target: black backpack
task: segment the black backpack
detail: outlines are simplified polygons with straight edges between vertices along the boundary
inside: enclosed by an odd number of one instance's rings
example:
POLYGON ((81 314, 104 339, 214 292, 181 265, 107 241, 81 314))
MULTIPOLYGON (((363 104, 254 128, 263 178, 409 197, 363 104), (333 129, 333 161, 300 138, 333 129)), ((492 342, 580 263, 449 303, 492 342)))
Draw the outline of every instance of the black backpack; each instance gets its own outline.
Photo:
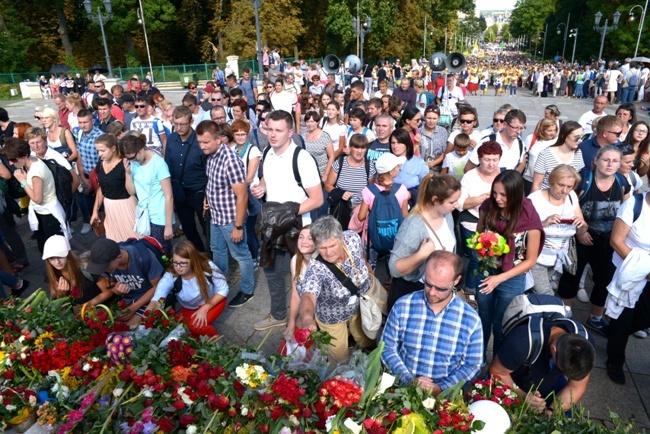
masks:
POLYGON ((48 168, 52 174, 54 179, 56 194, 58 200, 65 209, 72 204, 73 196, 72 188, 71 188, 73 180, 72 175, 69 170, 62 166, 52 159, 42 159, 42 160, 48 168))
POLYGON ((163 247, 155 238, 149 236, 145 236, 139 239, 135 238, 130 238, 123 242, 119 243, 120 246, 135 246, 141 255, 145 255, 147 250, 151 251, 165 270, 170 265, 171 259, 166 254, 163 247))

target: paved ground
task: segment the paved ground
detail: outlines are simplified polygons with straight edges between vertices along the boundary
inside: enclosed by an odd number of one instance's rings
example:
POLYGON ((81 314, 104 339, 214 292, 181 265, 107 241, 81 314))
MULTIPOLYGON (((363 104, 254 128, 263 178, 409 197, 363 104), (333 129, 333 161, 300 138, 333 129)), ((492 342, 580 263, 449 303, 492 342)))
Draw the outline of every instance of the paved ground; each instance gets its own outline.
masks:
MULTIPOLYGON (((634 418, 640 428, 650 428, 650 338, 643 340, 631 337, 627 350, 626 377, 627 381, 625 386, 616 385, 608 379, 605 369, 605 355, 606 339, 596 335, 596 365, 583 402, 593 418, 609 421, 609 410, 613 411, 625 418, 634 418)), ((490 125, 493 112, 503 104, 508 103, 523 110, 528 116, 528 133, 532 130, 537 122, 543 115, 545 105, 556 104, 562 112, 562 119, 578 119, 581 114, 591 108, 591 100, 580 100, 561 98, 533 98, 527 90, 520 91, 516 97, 496 96, 470 97, 469 102, 478 108, 481 128, 490 125)), ((261 270, 256 273, 257 282, 255 297, 244 306, 237 309, 227 309, 217 322, 217 327, 225 337, 237 343, 258 345, 265 339, 267 332, 254 332, 251 325, 267 315, 269 310, 269 297, 264 274, 261 270)), ((21 274, 32 282, 32 288, 47 287, 44 283, 44 264, 39 255, 34 241, 29 238, 30 234, 26 218, 17 223, 27 246, 31 265, 21 274)), ((5 107, 13 120, 33 122, 34 107, 47 103, 54 108, 52 100, 0 102, 0 106, 5 107)), ((261 348, 268 354, 275 351, 281 339, 281 328, 272 330, 261 348)), ((80 224, 78 220, 73 225, 76 231, 73 238, 88 249, 95 239, 95 234, 79 235, 80 224)), ((585 321, 589 311, 588 304, 576 302, 574 306, 574 318, 585 321)), ((175 103, 179 103, 185 92, 177 88, 163 90, 164 94, 175 103)), ((235 282, 231 287, 231 297, 236 294, 239 285, 235 282)), ((639 118, 649 121, 647 112, 641 112, 639 118)), ((614 112, 615 108, 610 106, 609 111, 614 112)))

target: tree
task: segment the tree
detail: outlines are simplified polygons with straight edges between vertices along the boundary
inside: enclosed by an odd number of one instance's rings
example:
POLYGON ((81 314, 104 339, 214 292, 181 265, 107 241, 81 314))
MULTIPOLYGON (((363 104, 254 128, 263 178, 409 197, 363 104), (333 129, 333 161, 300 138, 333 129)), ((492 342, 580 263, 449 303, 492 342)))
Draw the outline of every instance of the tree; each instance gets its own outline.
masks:
POLYGON ((267 42, 270 45, 278 46, 281 50, 281 56, 287 56, 297 51, 297 45, 300 37, 305 33, 305 29, 298 18, 298 0, 278 0, 268 1, 263 2, 259 12, 262 35, 262 40, 267 42))
POLYGON ((327 29, 327 53, 334 53, 338 55, 348 54, 349 48, 355 39, 355 35, 352 26, 352 16, 346 0, 330 0, 327 10, 327 14, 324 23, 327 29))
POLYGON ((510 33, 515 37, 526 35, 536 36, 543 29, 547 18, 553 14, 555 10, 555 0, 518 0, 512 12, 510 19, 510 33))
POLYGON ((27 59, 30 48, 39 41, 34 38, 30 38, 26 36, 32 29, 24 25, 18 17, 18 12, 9 2, 2 2, 0 5, 0 71, 23 71, 28 69, 27 59))

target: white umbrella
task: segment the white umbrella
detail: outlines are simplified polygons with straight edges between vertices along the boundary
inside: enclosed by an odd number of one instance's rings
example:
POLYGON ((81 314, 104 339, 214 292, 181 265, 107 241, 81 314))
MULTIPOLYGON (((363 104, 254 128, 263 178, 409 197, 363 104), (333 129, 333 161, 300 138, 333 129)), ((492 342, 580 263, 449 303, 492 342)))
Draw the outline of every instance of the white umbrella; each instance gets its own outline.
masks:
POLYGON ((646 57, 639 56, 631 59, 631 61, 645 63, 650 63, 650 58, 646 57))

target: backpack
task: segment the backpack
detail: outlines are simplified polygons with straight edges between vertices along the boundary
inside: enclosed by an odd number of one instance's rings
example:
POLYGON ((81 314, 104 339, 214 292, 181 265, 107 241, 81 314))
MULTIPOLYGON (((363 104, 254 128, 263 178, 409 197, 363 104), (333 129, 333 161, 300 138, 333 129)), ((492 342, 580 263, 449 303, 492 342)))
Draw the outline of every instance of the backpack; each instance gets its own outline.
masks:
POLYGON ((380 252, 389 252, 393 247, 398 230, 403 220, 402 209, 396 197, 396 193, 402 185, 398 183, 394 183, 389 190, 382 191, 374 184, 368 185, 369 190, 374 196, 374 202, 368 218, 368 232, 371 243, 374 249, 380 252))
POLYGON ((424 107, 428 107, 435 102, 435 99, 434 94, 428 91, 423 91, 425 92, 420 93, 417 98, 417 99, 419 103, 420 97, 424 94, 426 97, 426 106, 424 107))
MULTIPOLYGON (((581 172, 582 182, 580 188, 578 191, 578 199, 581 200, 585 197, 590 188, 593 183, 593 170, 584 170, 581 172)), ((618 183, 621 189, 622 196, 623 196, 632 189, 627 180, 624 176, 617 172, 615 175, 615 179, 618 183)))
POLYGON ((635 88, 638 84, 638 80, 639 81, 638 75, 634 74, 631 74, 628 80, 629 87, 630 86, 634 86, 635 88))
MULTIPOLYGON (((153 120, 154 120, 153 127, 154 132, 160 137, 161 132, 160 131, 159 131, 157 122, 161 120, 158 118, 154 117, 153 120)), ((164 131, 162 133, 168 136, 171 134, 171 130, 170 132, 163 122, 163 129, 164 131)))
MULTIPOLYGON (((521 156, 525 153, 524 149, 524 145, 523 142, 520 137, 517 137, 518 142, 519 146, 520 155, 519 159, 521 159, 521 156)), ((496 133, 493 133, 488 136, 488 137, 490 141, 496 141, 497 137, 496 133)), ((528 163, 528 158, 526 164, 527 165, 528 163)))
POLYGON ((151 251, 162 266, 166 269, 172 261, 166 254, 161 244, 154 238, 149 236, 145 236, 141 238, 130 238, 123 242, 119 243, 120 246, 135 246, 141 255, 146 255, 146 250, 151 251))
POLYGON ((504 313, 502 324, 504 336, 519 326, 526 325, 528 329, 528 335, 530 339, 530 346, 528 350, 528 355, 523 365, 530 368, 537 360, 545 347, 543 328, 544 324, 549 322, 564 328, 570 333, 578 334, 586 339, 590 338, 589 333, 583 325, 566 317, 565 307, 561 298, 543 294, 522 294, 513 298, 504 313))
POLYGON ((634 204, 633 211, 633 223, 637 221, 642 211, 643 204, 644 198, 645 197, 644 193, 638 193, 633 195, 634 204))
MULTIPOLYGON (((292 159, 292 168, 295 180, 298 185, 305 193, 305 195, 309 196, 304 187, 303 186, 301 177, 298 166, 298 162, 299 154, 303 149, 299 144, 294 151, 292 159)), ((272 148, 269 144, 263 152, 262 161, 259 169, 260 173, 259 177, 262 178, 263 176, 263 165, 269 150, 272 148)), ((314 157, 310 154, 309 155, 313 157, 314 157)))
POLYGON ((72 204, 73 196, 71 185, 72 187, 73 177, 69 170, 62 166, 52 159, 41 159, 45 164, 53 175, 57 199, 65 209, 72 204))

